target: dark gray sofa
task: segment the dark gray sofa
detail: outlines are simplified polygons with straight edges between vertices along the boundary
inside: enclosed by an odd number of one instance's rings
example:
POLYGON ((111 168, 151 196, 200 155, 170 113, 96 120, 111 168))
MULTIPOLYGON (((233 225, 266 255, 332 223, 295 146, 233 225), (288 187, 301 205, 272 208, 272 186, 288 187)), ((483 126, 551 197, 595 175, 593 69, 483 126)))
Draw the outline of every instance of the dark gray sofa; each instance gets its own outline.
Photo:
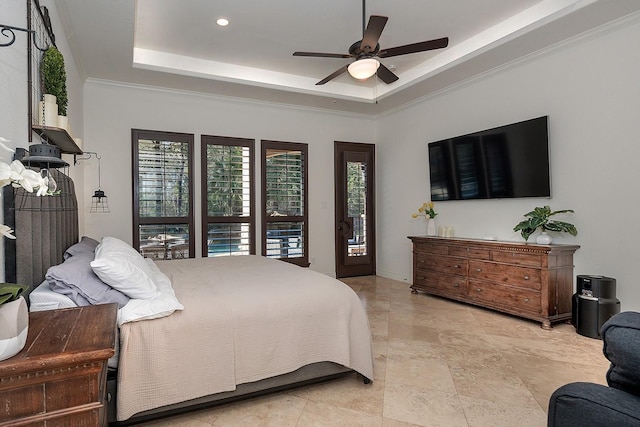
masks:
POLYGON ((605 357, 612 363, 606 375, 608 387, 598 384, 580 382, 564 385, 554 392, 550 399, 548 415, 548 427, 557 427, 640 426, 640 313, 627 311, 617 314, 611 318, 603 325, 601 333, 604 345, 603 349, 605 357))

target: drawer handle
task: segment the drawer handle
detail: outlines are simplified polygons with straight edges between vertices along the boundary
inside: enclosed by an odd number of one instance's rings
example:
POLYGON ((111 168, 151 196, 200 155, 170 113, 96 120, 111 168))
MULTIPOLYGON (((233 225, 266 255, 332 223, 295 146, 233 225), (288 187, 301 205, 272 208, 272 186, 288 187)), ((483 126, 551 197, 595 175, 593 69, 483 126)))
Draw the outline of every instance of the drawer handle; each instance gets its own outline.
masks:
POLYGON ((525 275, 524 278, 524 280, 529 280, 529 276, 527 275, 525 275))
POLYGON ((529 298, 525 298, 524 301, 526 303, 530 302, 529 301, 529 298))
POLYGON ((459 287, 459 284, 458 283, 454 283, 454 287, 457 287, 455 288, 459 287))
POLYGON ((478 292, 482 292, 482 289, 481 288, 477 288, 476 291, 478 292))
POLYGON ((424 280, 426 278, 423 276, 416 276, 416 279, 420 280, 424 280))
POLYGON ((460 268, 460 266, 456 264, 455 266, 454 264, 454 268, 456 269, 460 268))
POLYGON ((421 263, 424 263, 426 261, 423 259, 419 259, 420 264, 421 263))
POLYGON ((481 268, 477 268, 476 270, 477 272, 481 272, 483 270, 481 268))

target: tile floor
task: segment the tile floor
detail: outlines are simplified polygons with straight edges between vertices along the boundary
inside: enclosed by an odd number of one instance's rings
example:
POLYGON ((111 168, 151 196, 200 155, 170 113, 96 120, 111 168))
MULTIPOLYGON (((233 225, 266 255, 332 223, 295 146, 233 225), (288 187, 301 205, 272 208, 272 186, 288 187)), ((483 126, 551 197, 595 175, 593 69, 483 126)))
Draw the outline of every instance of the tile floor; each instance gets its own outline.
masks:
POLYGON ((565 382, 586 381, 604 384, 608 363, 602 354, 602 341, 578 335, 570 324, 555 324, 552 331, 541 330, 538 323, 423 294, 411 294, 407 284, 378 276, 344 279, 359 295, 368 312, 373 337, 375 378, 373 384, 365 385, 356 375, 242 402, 221 406, 145 423, 144 426, 213 427, 252 426, 363 426, 398 427, 421 426, 492 426, 546 426, 547 401, 554 390, 565 382))

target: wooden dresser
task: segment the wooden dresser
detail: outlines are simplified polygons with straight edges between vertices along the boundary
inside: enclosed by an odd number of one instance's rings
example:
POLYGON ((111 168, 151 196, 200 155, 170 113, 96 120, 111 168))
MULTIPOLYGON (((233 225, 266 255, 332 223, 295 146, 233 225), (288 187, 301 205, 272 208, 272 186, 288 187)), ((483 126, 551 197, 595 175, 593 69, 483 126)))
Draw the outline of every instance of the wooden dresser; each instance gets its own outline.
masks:
POLYGON ((35 312, 30 313, 28 337, 25 347, 20 353, 0 363, 0 427, 11 426, 97 426, 106 425, 106 409, 105 402, 107 361, 114 353, 116 333, 117 304, 106 304, 86 307, 35 312))
POLYGON ((469 239, 409 236, 413 243, 413 293, 420 291, 539 321, 543 329, 550 329, 553 322, 571 319, 573 286, 573 254, 580 247, 576 245, 544 245, 525 243, 469 239))

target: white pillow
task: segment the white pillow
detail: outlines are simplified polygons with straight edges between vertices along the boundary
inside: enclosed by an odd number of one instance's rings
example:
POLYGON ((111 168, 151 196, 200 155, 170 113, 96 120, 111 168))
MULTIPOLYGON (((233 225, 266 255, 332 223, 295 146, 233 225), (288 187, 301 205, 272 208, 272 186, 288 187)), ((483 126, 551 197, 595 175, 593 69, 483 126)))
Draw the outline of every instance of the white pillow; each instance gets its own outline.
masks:
POLYGON ((128 244, 114 237, 104 237, 95 250, 95 258, 90 264, 94 272, 103 282, 120 291, 131 298, 152 299, 159 295, 158 288, 154 281, 149 265, 141 255, 128 244))
POLYGON ((175 298, 175 293, 171 285, 171 280, 163 273, 159 269, 151 259, 146 259, 151 271, 153 279, 158 287, 159 295, 152 299, 130 299, 128 303, 118 311, 118 325, 120 326, 125 323, 134 321, 154 319, 167 316, 178 310, 183 310, 184 306, 175 298))

